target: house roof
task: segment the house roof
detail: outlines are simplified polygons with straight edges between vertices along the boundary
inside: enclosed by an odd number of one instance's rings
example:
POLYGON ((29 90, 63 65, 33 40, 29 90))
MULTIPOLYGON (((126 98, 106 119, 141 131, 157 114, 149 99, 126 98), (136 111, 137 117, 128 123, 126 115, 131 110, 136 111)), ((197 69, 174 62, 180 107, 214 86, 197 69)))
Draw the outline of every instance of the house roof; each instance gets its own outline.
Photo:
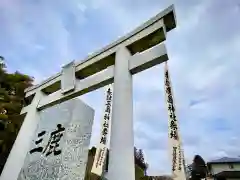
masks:
POLYGON ((225 157, 219 159, 213 160, 207 163, 208 164, 213 164, 228 163, 240 163, 240 158, 225 157))

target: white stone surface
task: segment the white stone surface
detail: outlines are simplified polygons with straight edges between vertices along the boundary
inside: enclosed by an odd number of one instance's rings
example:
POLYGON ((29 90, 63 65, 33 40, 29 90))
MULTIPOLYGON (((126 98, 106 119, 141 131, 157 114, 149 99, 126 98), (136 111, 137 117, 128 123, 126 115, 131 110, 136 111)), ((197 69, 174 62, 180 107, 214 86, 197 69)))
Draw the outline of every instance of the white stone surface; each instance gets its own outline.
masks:
POLYGON ((105 94, 105 98, 104 105, 101 122, 101 129, 99 139, 97 146, 93 164, 92 166, 91 173, 93 173, 99 176, 102 176, 106 163, 107 153, 108 147, 107 147, 110 136, 111 121, 112 115, 112 105, 113 93, 113 88, 112 84, 107 86, 106 85, 105 94))
MULTIPOLYGON (((3 180, 28 180, 26 179, 43 180, 56 179, 61 180, 65 179, 78 180, 84 179, 85 173, 91 134, 94 115, 94 110, 78 99, 73 99, 71 100, 36 113, 38 115, 29 121, 33 124, 28 123, 28 119, 25 119, 24 126, 21 130, 23 133, 19 135, 17 143, 11 152, 12 156, 8 161, 8 166, 5 167, 3 174, 0 179, 3 180), (38 152, 30 154, 29 151, 37 147, 46 147, 52 131, 56 130, 57 124, 61 124, 65 129, 58 148, 62 151, 61 154, 54 156, 53 153, 48 156, 44 153, 38 152), (35 141, 40 139, 36 136, 43 131, 47 133, 43 136, 43 141, 36 146, 35 141), (30 130, 32 134, 31 137, 23 135, 28 135, 30 130), (24 140, 29 142, 23 144, 24 140)), ((28 117, 34 111, 31 111, 27 113, 28 117)))
POLYGON ((129 60, 129 68, 132 73, 133 74, 138 73, 149 68, 161 63, 168 60, 167 52, 166 47, 164 43, 162 43, 155 46, 140 53, 138 53, 132 56, 129 60))
POLYGON ((114 71, 114 66, 110 66, 103 72, 101 72, 95 75, 87 77, 87 78, 80 80, 79 79, 76 83, 76 86, 74 91, 66 94, 67 95, 62 94, 61 90, 55 92, 41 99, 41 100, 39 103, 37 108, 41 108, 40 109, 49 104, 56 104, 60 102, 58 101, 65 101, 74 97, 77 97, 82 91, 89 92, 89 88, 90 89, 95 86, 99 85, 99 87, 102 87, 101 83, 108 80, 113 79, 114 71))
POLYGON ((170 76, 167 64, 167 62, 165 62, 165 69, 164 73, 165 81, 164 79, 165 98, 168 114, 168 139, 170 148, 169 149, 169 153, 171 158, 172 164, 172 176, 174 180, 184 180, 186 179, 184 159, 184 153, 182 147, 180 130, 179 129, 179 124, 178 120, 176 116, 176 108, 175 108, 173 92, 171 84, 170 76))
POLYGON ((27 114, 17 137, 14 144, 10 154, 2 172, 0 179, 1 180, 16 180, 21 169, 24 163, 25 157, 30 147, 30 143, 32 138, 34 135, 39 120, 38 115, 39 117, 39 113, 36 108, 40 100, 43 96, 43 93, 39 92, 37 92, 34 98, 27 114))
POLYGON ((108 180, 135 180, 134 152, 134 143, 133 120, 133 110, 132 87, 132 76, 129 70, 129 60, 131 56, 130 52, 124 47, 122 47, 117 51, 116 56, 115 68, 114 77, 114 83, 113 106, 111 130, 110 144, 109 167, 108 180))
MULTIPOLYGON (((97 62, 115 52, 121 47, 124 46, 126 47, 134 42, 139 40, 159 29, 161 28, 165 28, 166 24, 163 20, 166 15, 171 12, 173 12, 173 16, 174 16, 173 22, 169 23, 175 24, 176 22, 174 6, 172 5, 162 11, 154 17, 149 20, 131 32, 122 37, 114 42, 89 56, 85 59, 77 63, 76 64, 76 71, 78 71, 97 62)), ((42 83, 35 86, 30 87, 24 91, 28 94, 26 94, 27 97, 36 92, 38 88, 42 89, 60 80, 61 73, 59 73, 55 75, 42 82, 42 83)))
MULTIPOLYGON (((59 125, 63 128, 59 135, 63 134, 58 143, 60 145, 55 149, 58 154, 54 154, 53 149, 47 148, 46 151, 32 153, 28 152, 25 161, 24 165, 20 174, 19 175, 18 180, 34 179, 35 180, 47 180, 52 179, 65 180, 84 180, 86 170, 86 166, 88 158, 88 152, 89 148, 93 122, 94 116, 94 110, 78 99, 72 99, 72 100, 65 102, 44 110, 40 112, 39 116, 40 120, 36 131, 35 136, 32 140, 31 147, 29 151, 42 146, 44 150, 44 148, 49 147, 48 144, 51 137, 51 133, 56 130, 59 125), (41 139, 43 140, 39 144, 35 144, 35 142, 41 139), (42 132, 45 132, 45 134, 39 137, 37 135, 42 132)), ((56 141, 59 136, 57 136, 51 140, 56 141)), ((52 146, 56 145, 54 142, 52 146)))
POLYGON ((74 90, 75 86, 75 80, 76 82, 75 73, 75 66, 74 62, 72 62, 66 65, 62 68, 61 81, 61 90, 63 94, 68 92, 74 90))
MULTIPOLYGON (((135 180, 134 157, 133 120, 132 89, 132 77, 131 73, 134 74, 151 67, 164 61, 168 60, 166 53, 165 45, 163 43, 136 55, 131 59, 130 52, 125 48, 134 43, 140 43, 140 39, 145 38, 150 34, 162 29, 166 30, 165 25, 173 25, 168 31, 175 27, 175 20, 174 7, 172 5, 133 31, 99 51, 98 51, 79 63, 76 63, 75 72, 88 68, 91 70, 91 67, 95 66, 99 63, 103 63, 100 65, 106 65, 103 59, 116 53, 115 60, 115 64, 107 68, 103 73, 93 71, 94 74, 83 79, 76 81, 75 88, 72 92, 65 94, 60 90, 44 97, 39 93, 41 90, 54 84, 61 80, 61 72, 49 78, 41 84, 25 89, 26 97, 37 93, 35 99, 32 104, 24 108, 21 113, 25 113, 28 112, 24 123, 12 151, 6 164, 0 180, 16 180, 18 174, 24 162, 25 156, 29 147, 30 141, 38 123, 36 119, 38 115, 37 109, 41 110, 47 107, 55 105, 104 86, 113 82, 114 77, 114 90, 115 92, 113 100, 113 113, 110 149, 109 169, 108 178, 110 180, 135 180), (168 18, 164 18, 169 13, 174 17, 166 24, 168 18)), ((166 32, 164 31, 160 35, 166 37, 166 32)), ((75 80, 75 77, 71 77, 70 81, 75 80)), ((100 68, 95 68, 99 71, 103 69, 100 68)), ((141 42, 138 47, 142 46, 141 42)), ((157 34, 155 38, 160 36, 157 34)), ((138 50, 134 49, 136 53, 138 50)))
MULTIPOLYGON (((115 66, 113 65, 104 70, 104 71, 92 76, 86 78, 81 80, 76 81, 76 86, 74 91, 69 93, 65 95, 63 95, 61 90, 60 90, 45 97, 41 99, 41 100, 38 105, 39 110, 40 109, 47 105, 51 103, 54 104, 58 103, 60 101, 64 101, 73 97, 77 97, 82 91, 88 92, 93 87, 97 88, 98 87, 102 87, 102 82, 104 82, 108 81, 108 83, 113 83, 114 71, 115 66)), ((168 58, 165 44, 161 43, 145 51, 135 55, 128 59, 129 63, 129 69, 130 71, 134 71, 133 74, 140 72, 149 68, 153 66, 161 63, 168 60, 168 58)))

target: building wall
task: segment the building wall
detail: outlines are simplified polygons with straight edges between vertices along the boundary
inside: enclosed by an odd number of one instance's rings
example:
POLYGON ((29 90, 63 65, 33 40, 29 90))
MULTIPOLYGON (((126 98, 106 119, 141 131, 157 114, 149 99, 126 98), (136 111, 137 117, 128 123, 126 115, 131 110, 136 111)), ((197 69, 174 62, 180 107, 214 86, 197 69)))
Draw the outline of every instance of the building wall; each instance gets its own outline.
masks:
POLYGON ((216 174, 223 171, 240 171, 240 164, 218 164, 213 164, 212 167, 211 172, 212 174, 216 174), (232 165, 232 169, 231 166, 231 165, 232 165))

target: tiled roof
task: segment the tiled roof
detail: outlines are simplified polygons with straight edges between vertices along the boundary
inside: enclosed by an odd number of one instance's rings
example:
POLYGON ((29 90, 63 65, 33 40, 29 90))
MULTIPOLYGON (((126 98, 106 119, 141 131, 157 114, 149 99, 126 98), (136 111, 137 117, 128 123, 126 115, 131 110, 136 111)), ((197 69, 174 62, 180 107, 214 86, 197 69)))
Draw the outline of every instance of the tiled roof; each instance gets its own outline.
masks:
POLYGON ((225 157, 215 160, 213 160, 207 163, 213 164, 216 163, 240 163, 240 158, 225 157))

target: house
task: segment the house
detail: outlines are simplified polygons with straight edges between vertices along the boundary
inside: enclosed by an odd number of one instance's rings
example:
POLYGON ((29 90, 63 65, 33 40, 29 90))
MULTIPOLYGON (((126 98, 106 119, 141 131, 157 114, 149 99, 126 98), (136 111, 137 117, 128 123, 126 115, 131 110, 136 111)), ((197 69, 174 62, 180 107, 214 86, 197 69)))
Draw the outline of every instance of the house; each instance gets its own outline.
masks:
POLYGON ((207 166, 211 177, 215 180, 240 180, 240 158, 235 158, 223 157, 223 158, 211 161, 207 163, 207 166))

